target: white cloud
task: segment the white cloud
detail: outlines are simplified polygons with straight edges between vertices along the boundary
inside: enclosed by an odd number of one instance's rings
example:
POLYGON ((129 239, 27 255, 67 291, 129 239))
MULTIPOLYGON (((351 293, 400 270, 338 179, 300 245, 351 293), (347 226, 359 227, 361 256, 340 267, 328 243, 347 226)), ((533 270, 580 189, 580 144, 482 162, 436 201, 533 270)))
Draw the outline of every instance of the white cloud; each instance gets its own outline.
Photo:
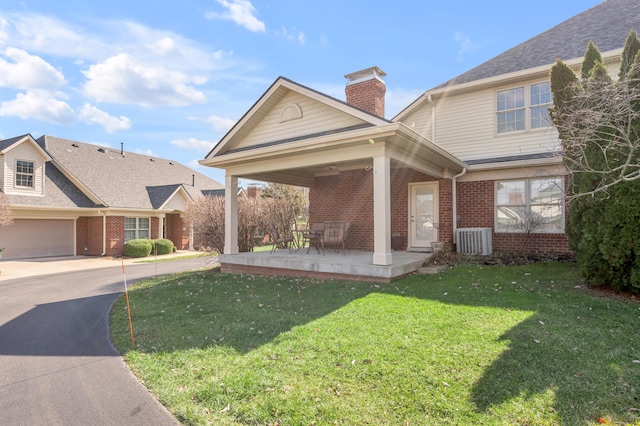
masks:
POLYGON ((223 13, 213 12, 207 12, 205 16, 208 19, 220 19, 232 21, 239 25, 244 27, 249 30, 255 32, 265 32, 265 25, 263 21, 258 20, 255 14, 257 12, 255 8, 249 0, 216 0, 219 4, 223 6, 227 11, 223 13))
POLYGON ((456 32, 453 39, 458 45, 458 61, 461 61, 466 53, 476 50, 480 47, 480 44, 473 42, 469 36, 461 32, 456 32))
POLYGON ((115 117, 107 113, 88 103, 85 103, 82 109, 78 115, 79 119, 84 121, 89 124, 99 124, 109 133, 113 133, 120 130, 126 130, 131 128, 131 120, 125 116, 115 117))
POLYGON ((202 83, 203 79, 200 75, 193 77, 181 72, 172 70, 162 66, 144 64, 127 54, 121 54, 110 58, 105 61, 91 66, 83 73, 88 80, 83 87, 85 96, 100 102, 104 102, 139 105, 144 107, 157 106, 182 106, 206 101, 205 95, 192 85, 202 83))
POLYGON ((20 94, 13 100, 0 103, 0 116, 16 116, 25 119, 35 119, 49 122, 57 124, 71 124, 74 120, 74 113, 71 107, 65 102, 56 99, 55 94, 49 91, 43 90, 30 90, 24 94, 20 94))
POLYGON ((215 146, 214 142, 200 140, 193 138, 189 138, 187 139, 175 139, 171 141, 171 144, 181 149, 188 150, 195 150, 203 152, 208 152, 215 146))
POLYGON ((151 149, 141 150, 142 149, 137 149, 136 148, 135 153, 152 157, 157 157, 153 152, 151 149))
POLYGON ((41 58, 30 54, 23 50, 9 47, 0 56, 0 87, 8 87, 20 89, 54 89, 62 86, 66 83, 63 74, 41 58), (9 61, 5 60, 2 56, 11 60, 9 61))
POLYGON ((276 34, 285 38, 292 41, 297 41, 299 44, 304 45, 306 41, 306 37, 304 33, 294 27, 290 31, 283 27, 282 26, 280 31, 276 31, 276 34))
POLYGON ((211 124, 216 131, 226 133, 230 129, 231 129, 236 122, 235 120, 221 117, 213 115, 210 115, 206 121, 211 124))
POLYGON ((170 31, 153 29, 138 23, 126 20, 92 20, 86 19, 80 22, 62 21, 56 18, 35 13, 5 13, 0 19, 0 45, 10 45, 32 53, 42 53, 53 57, 70 58, 76 63, 94 63, 122 53, 127 53, 140 60, 149 63, 163 62, 171 65, 172 69, 190 72, 197 70, 218 70, 228 67, 227 59, 231 53, 184 37, 170 31))
POLYGON ((236 122, 237 121, 229 118, 220 117, 215 115, 211 115, 205 118, 191 116, 186 118, 192 121, 198 121, 208 123, 212 125, 213 129, 217 132, 222 133, 226 133, 230 129, 231 129, 236 122))

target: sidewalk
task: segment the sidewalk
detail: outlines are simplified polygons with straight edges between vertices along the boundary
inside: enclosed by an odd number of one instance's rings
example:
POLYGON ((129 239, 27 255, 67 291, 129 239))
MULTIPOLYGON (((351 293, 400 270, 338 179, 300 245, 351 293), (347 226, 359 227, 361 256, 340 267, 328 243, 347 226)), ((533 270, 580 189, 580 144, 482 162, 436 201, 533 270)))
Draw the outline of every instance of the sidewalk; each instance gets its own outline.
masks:
MULTIPOLYGON (((12 279, 74 271, 81 270, 96 269, 114 267, 121 267, 123 263, 127 265, 144 262, 152 262, 156 260, 155 256, 151 256, 144 258, 120 258, 85 256, 66 256, 62 257, 57 257, 39 258, 15 260, 0 260, 0 281, 12 279)), ((193 251, 179 251, 169 254, 157 256, 158 261, 175 258, 187 257, 198 253, 193 251)))

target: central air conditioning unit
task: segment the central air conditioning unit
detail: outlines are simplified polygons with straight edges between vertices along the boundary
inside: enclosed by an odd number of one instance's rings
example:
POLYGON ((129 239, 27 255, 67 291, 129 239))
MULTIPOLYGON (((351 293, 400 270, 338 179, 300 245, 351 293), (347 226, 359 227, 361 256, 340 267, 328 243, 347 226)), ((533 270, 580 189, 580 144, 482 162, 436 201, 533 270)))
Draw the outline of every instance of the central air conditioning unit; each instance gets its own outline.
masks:
POLYGON ((458 253, 473 255, 488 255, 492 254, 492 228, 458 228, 455 235, 456 249, 458 253))

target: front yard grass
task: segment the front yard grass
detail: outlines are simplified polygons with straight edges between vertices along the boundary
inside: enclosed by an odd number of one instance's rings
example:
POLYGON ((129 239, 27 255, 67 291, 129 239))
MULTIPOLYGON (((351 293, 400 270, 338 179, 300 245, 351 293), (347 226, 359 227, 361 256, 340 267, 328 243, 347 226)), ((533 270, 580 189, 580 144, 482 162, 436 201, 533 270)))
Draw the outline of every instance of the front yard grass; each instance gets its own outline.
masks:
POLYGON ((541 263, 519 266, 464 266, 433 276, 415 275, 390 284, 378 284, 197 272, 153 279, 137 285, 129 291, 136 347, 131 348, 124 298, 119 298, 111 313, 112 339, 130 367, 157 398, 184 424, 263 425, 380 425, 464 424, 581 425, 603 423, 640 425, 640 303, 636 300, 593 292, 578 281, 574 265, 566 263, 541 263))

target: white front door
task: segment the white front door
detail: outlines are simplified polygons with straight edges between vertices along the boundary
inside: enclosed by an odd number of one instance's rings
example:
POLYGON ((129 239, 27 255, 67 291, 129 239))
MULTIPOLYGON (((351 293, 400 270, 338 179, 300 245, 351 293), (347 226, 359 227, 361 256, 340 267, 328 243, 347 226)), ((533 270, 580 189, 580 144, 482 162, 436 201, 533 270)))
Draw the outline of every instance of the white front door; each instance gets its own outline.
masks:
POLYGON ((431 247, 431 243, 438 241, 439 215, 439 208, 438 203, 439 197, 438 182, 430 182, 426 183, 409 183, 409 249, 414 248, 418 249, 431 247))

